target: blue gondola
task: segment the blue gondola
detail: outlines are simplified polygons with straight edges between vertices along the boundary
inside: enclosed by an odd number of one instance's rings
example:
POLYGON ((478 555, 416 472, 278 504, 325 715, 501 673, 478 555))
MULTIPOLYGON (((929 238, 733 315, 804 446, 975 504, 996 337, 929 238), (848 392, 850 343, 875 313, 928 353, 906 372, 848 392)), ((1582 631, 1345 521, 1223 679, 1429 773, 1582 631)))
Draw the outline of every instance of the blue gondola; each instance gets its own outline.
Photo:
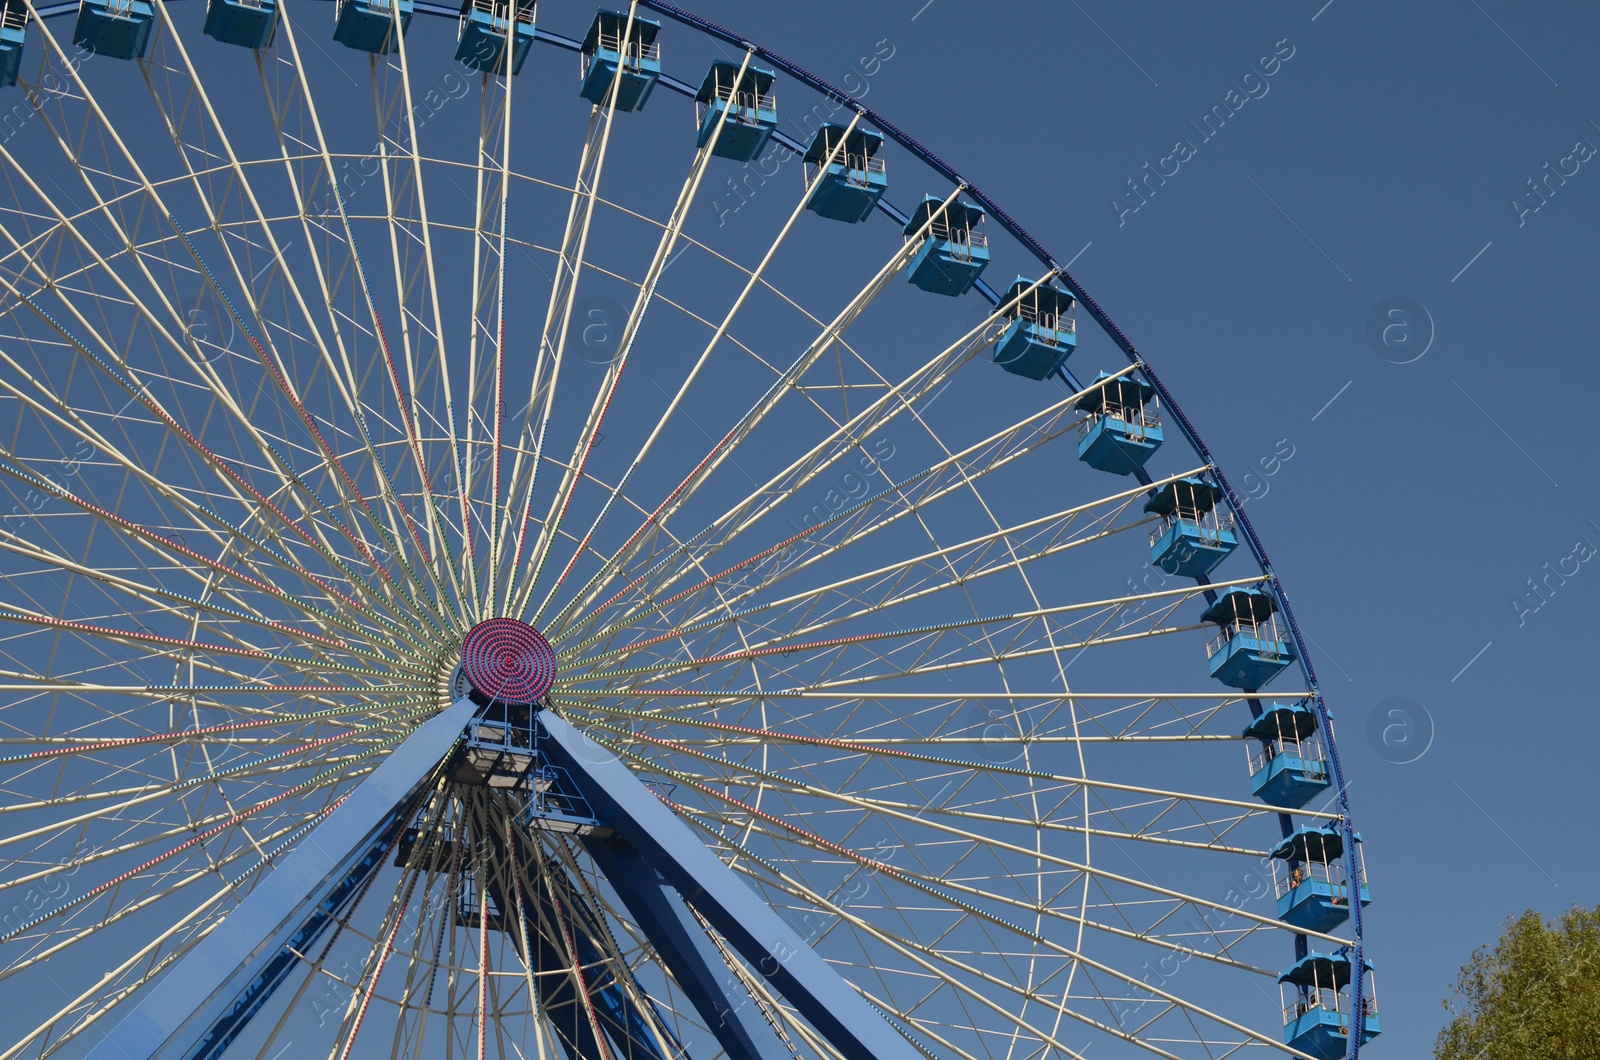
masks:
POLYGON ((1103 383, 1078 401, 1076 406, 1089 414, 1081 426, 1078 447, 1078 459, 1099 470, 1125 475, 1141 468, 1161 444, 1164 436, 1155 402, 1155 389, 1150 383, 1125 376, 1114 379, 1102 371, 1096 378, 1096 383, 1103 383))
MULTIPOLYGON (((1336 826, 1304 827, 1293 832, 1271 851, 1278 917, 1284 922, 1310 931, 1329 932, 1348 919, 1351 887, 1345 862, 1343 833, 1336 826)), ((1357 834, 1355 854, 1360 900, 1365 907, 1371 900, 1361 857, 1360 838, 1357 834)))
POLYGON ((756 160, 765 149, 777 124, 776 98, 772 91, 776 76, 770 71, 753 67, 746 68, 741 78, 739 64, 719 61, 711 65, 695 97, 698 129, 696 145, 703 148, 716 132, 715 156, 745 162, 756 160))
POLYGON ((1321 742, 1317 714, 1304 703, 1275 703, 1243 731, 1245 740, 1258 742, 1258 746, 1251 749, 1250 765, 1252 794, 1272 806, 1283 808, 1300 808, 1321 795, 1330 785, 1328 766, 1321 742))
POLYGON ((338 0, 334 39, 350 48, 378 54, 386 54, 398 47, 394 27, 397 18, 401 35, 409 28, 413 10, 413 0, 338 0))
POLYGON ((602 9, 597 14, 581 45, 581 96, 597 105, 605 105, 610 99, 611 88, 620 71, 620 83, 617 88, 615 110, 627 112, 638 111, 644 107, 661 74, 660 48, 657 40, 661 27, 657 21, 634 17, 630 29, 628 14, 602 9))
POLYGON ((803 158, 808 187, 815 180, 817 185, 807 207, 823 217, 855 224, 867 219, 888 186, 884 160, 877 156, 885 141, 880 134, 859 128, 847 132, 846 127, 826 122, 817 130, 803 158))
POLYGON ((518 74, 534 39, 535 17, 535 0, 464 0, 461 10, 456 59, 469 68, 492 74, 504 73, 506 42, 511 39, 510 74, 518 74))
POLYGON ((1206 576, 1238 547, 1232 515, 1217 508, 1224 492, 1217 485, 1201 478, 1188 476, 1162 485, 1143 507, 1144 511, 1161 517, 1150 533, 1151 564, 1169 574, 1190 578, 1206 576))
POLYGON ((74 34, 74 43, 95 54, 128 60, 144 57, 154 19, 153 6, 145 0, 82 0, 74 34))
POLYGON ((912 213, 903 230, 905 237, 914 237, 927 226, 923 240, 909 267, 909 282, 930 293, 954 296, 965 294, 973 285, 990 262, 990 256, 984 224, 986 213, 981 207, 957 200, 952 202, 940 214, 941 200, 928 195, 912 213))
POLYGON ((29 17, 28 7, 20 0, 4 0, 0 5, 0 86, 15 86, 18 77, 29 17))
POLYGON ((1220 627, 1208 644, 1211 676, 1228 686, 1250 692, 1260 689, 1294 660, 1294 651, 1281 634, 1275 616, 1279 606, 1269 592, 1259 588, 1233 587, 1224 592, 1201 616, 1201 620, 1220 627))
POLYGON ((1047 285, 1034 286, 1034 281, 1019 276, 1009 288, 1002 304, 1017 303, 1008 313, 1010 323, 996 343, 993 360, 1008 372, 1037 380, 1045 379, 1059 370, 1076 348, 1077 340, 1074 320, 1071 315, 1076 302, 1071 294, 1047 285))
MULTIPOLYGON (((1354 962, 1342 954, 1329 955, 1313 952, 1298 961, 1278 978, 1284 1006, 1284 1042, 1292 1047, 1325 1060, 1342 1060, 1347 1054, 1352 1021, 1351 1012, 1353 1006, 1348 991, 1354 962)), ((1361 1041, 1363 1045, 1377 1036, 1380 1030, 1370 962, 1362 962, 1365 974, 1361 1041)))
POLYGON ((208 0, 207 13, 203 32, 219 41, 252 49, 261 49, 270 45, 276 28, 277 0, 208 0))

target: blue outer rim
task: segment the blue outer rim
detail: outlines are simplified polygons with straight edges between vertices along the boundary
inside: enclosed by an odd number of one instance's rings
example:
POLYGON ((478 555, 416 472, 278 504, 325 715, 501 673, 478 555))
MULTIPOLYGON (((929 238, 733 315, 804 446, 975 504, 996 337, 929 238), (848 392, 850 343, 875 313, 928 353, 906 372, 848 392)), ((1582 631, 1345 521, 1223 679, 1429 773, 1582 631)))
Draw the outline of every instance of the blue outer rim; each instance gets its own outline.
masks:
MULTIPOLYGON (((985 208, 991 217, 1048 269, 1052 270, 1102 329, 1154 387, 1183 434, 1220 484, 1246 541, 1278 598, 1324 733, 1337 791, 1346 851, 1346 870, 1353 887, 1357 876, 1354 829, 1342 766, 1333 733, 1332 715, 1325 704, 1305 640, 1292 611, 1288 597, 1239 498, 1190 420, 1146 359, 1100 305, 1054 256, 1007 212, 941 158, 852 95, 755 42, 671 4, 654 0, 638 0, 639 4, 713 38, 751 52, 820 93, 847 106, 925 164, 960 187, 965 195, 985 208)), ((1348 1059, 1357 1060, 1364 1029, 1365 970, 1362 903, 1350 902, 1355 943, 1351 957, 1356 973, 1353 982, 1348 1059)), ((415 0, 415 12, 457 20, 460 8, 427 0, 415 0)), ((533 39, 575 52, 581 49, 579 40, 536 28, 533 39)), ((42 19, 75 13, 81 4, 75 0, 35 8, 42 19)), ((663 74, 658 82, 669 90, 693 98, 696 87, 663 74)), ((805 145, 778 130, 772 138, 792 151, 803 152, 805 145)), ((879 208, 903 224, 907 216, 880 199, 879 208)))

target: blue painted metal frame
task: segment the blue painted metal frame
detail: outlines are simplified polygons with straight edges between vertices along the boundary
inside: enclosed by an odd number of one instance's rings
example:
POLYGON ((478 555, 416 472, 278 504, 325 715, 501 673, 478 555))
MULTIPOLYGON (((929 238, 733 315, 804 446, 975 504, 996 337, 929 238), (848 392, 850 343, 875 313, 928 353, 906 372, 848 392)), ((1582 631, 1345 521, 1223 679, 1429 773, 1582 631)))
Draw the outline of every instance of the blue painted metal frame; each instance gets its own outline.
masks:
MULTIPOLYGON (((592 940, 594 935, 609 934, 598 912, 569 893, 561 904, 567 914, 560 919, 581 922, 581 928, 570 933, 580 967, 607 969, 601 976, 584 985, 595 1004, 597 1021, 610 1035, 624 1056, 641 1060, 664 1060, 649 1022, 616 979, 616 969, 592 940)), ((566 954, 549 945, 535 924, 528 922, 524 908, 522 930, 506 932, 520 950, 523 931, 535 953, 525 956, 542 986, 541 1002, 547 1009, 570 1006, 576 1018, 571 1036, 552 1017, 550 1021, 570 1060, 597 1060, 606 1054, 595 1040, 593 1029, 582 1015, 587 1010, 570 975, 561 974, 571 966, 566 954)), ((529 862, 524 851, 507 852, 505 839, 492 830, 487 835, 499 856, 514 856, 528 868, 528 877, 535 882, 532 898, 546 923, 558 922, 553 910, 561 898, 552 892, 548 880, 529 862)), ((498 881, 491 881, 490 893, 501 911, 512 908, 498 881)), ((682 1045, 671 1037, 670 1024, 656 1012, 656 1020, 680 1054, 682 1045)), ((636 995, 645 995, 634 982, 636 995)))
POLYGON ((18 77, 30 19, 28 10, 22 0, 5 0, 0 5, 0 87, 15 86, 18 77))
POLYGON ((88 1055, 89 1060, 123 1060, 164 1056, 194 1056, 220 1033, 236 1034, 287 972, 281 968, 269 976, 285 945, 309 928, 333 893, 341 889, 394 820, 395 812, 444 760, 478 707, 465 697, 418 727, 273 869, 219 925, 175 965, 88 1055))
POLYGON ((550 710, 538 714, 547 738, 540 744, 555 762, 568 769, 598 813, 671 883, 687 901, 835 1047, 850 1060, 917 1060, 922 1054, 857 993, 706 846, 626 765, 550 710))
POLYGON ((125 60, 143 59, 156 17, 150 0, 84 0, 79 12, 73 38, 75 44, 97 54, 125 60))
MULTIPOLYGON (((1305 640, 1292 611, 1289 599, 1238 496, 1194 426, 1149 363, 1095 299, 1041 243, 989 197, 938 156, 850 94, 754 42, 662 0, 639 0, 639 4, 720 41, 749 51, 827 97, 848 106, 929 167, 959 186, 1040 262, 1055 273, 1124 354, 1153 386, 1187 439, 1223 489, 1245 539, 1278 598, 1322 726, 1346 840, 1347 869, 1354 875, 1354 831, 1342 763, 1332 733, 1332 715, 1321 693, 1305 640)), ((1363 1019, 1365 976, 1363 917, 1359 902, 1352 909, 1354 944, 1351 955, 1356 971, 1352 988, 1357 1033, 1351 1035, 1350 1060, 1358 1059, 1363 1019)), ((580 51, 580 41, 537 28, 534 39, 572 52, 580 51)), ((414 11, 456 20, 460 9, 428 0, 416 0, 414 11)), ((40 19, 77 12, 79 0, 67 0, 35 9, 40 19)), ((697 87, 662 73, 660 86, 692 99, 697 87)), ((881 198, 877 208, 902 226, 910 216, 881 198)), ((779 130, 771 138, 794 152, 803 153, 805 145, 779 130)), ((973 287, 992 304, 999 304, 999 294, 980 279, 973 287)), ((1077 390, 1083 387, 1065 369, 1062 377, 1077 390)), ((1148 480, 1140 468, 1140 480, 1148 480)))
POLYGON ((203 32, 221 42, 257 50, 269 46, 275 34, 278 14, 277 0, 260 0, 253 4, 239 0, 208 0, 206 17, 203 32))
MULTIPOLYGON (((580 965, 590 968, 604 967, 604 971, 588 984, 591 993, 598 996, 601 1020, 624 1055, 641 1060, 664 1060, 650 1025, 616 979, 614 963, 602 964, 606 957, 592 939, 605 930, 598 913, 589 906, 570 900, 565 904, 571 918, 581 922, 582 929, 573 932, 580 965)), ((656 1021, 665 1031, 671 1045, 681 1055, 683 1047, 671 1035, 669 1023, 656 1012, 656 1021)))
MULTIPOLYGON (((548 1014, 553 1010, 570 1009, 574 1019, 570 1030, 553 1015, 548 1018, 553 1033, 569 1060, 597 1060, 604 1055, 595 1036, 594 1029, 584 1015, 584 1009, 570 975, 564 974, 571 965, 566 953, 551 943, 528 917, 524 908, 522 930, 526 931, 532 953, 523 955, 540 986, 540 1003, 548 1014)), ((546 898, 541 885, 540 893, 533 896, 533 901, 545 908, 546 898)), ((515 940, 520 949, 520 930, 515 940)))
POLYGON ((1292 753, 1280 751, 1251 776, 1252 795, 1272 807, 1282 809, 1299 809, 1325 791, 1329 784, 1324 763, 1319 759, 1311 759, 1292 753))
MULTIPOLYGON (((693 921, 680 896, 639 853, 623 840, 588 837, 583 845, 655 948, 673 976, 731 1060, 788 1060, 789 1055, 768 1027, 748 1017, 754 1016, 753 1005, 735 1004, 716 971, 721 961, 705 952, 711 944, 693 921)), ((724 965, 722 981, 732 974, 724 965)))
POLYGON ((381 865, 410 814, 406 809, 397 809, 390 816, 366 852, 328 896, 320 902, 278 953, 269 960, 259 975, 244 988, 230 1006, 183 1056, 184 1060, 216 1060, 267 1001, 323 933, 335 920, 341 918, 364 885, 381 865))

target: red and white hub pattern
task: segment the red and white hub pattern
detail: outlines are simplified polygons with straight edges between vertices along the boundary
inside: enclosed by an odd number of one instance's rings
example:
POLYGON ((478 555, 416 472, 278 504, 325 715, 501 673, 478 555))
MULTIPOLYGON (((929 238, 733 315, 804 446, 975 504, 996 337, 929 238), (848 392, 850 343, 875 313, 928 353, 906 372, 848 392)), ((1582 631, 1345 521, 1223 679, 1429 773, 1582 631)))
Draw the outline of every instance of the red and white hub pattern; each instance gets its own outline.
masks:
POLYGON ((531 705, 548 693, 554 681, 556 666, 555 653, 542 633, 526 623, 510 618, 495 618, 480 623, 467 634, 462 647, 462 664, 464 673, 472 688, 481 696, 492 701, 531 705))

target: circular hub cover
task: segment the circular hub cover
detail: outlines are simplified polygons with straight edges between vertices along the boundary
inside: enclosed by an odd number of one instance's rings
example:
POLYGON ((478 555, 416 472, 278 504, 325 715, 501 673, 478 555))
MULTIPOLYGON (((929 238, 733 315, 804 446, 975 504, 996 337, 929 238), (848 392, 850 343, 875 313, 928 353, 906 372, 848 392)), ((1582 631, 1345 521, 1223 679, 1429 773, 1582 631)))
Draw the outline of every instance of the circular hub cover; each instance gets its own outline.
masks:
POLYGON ((496 618, 478 624, 467 634, 462 649, 462 662, 465 675, 475 692, 488 699, 499 702, 531 705, 547 693, 553 684, 557 662, 553 650, 541 633, 528 624, 509 618, 496 618))

